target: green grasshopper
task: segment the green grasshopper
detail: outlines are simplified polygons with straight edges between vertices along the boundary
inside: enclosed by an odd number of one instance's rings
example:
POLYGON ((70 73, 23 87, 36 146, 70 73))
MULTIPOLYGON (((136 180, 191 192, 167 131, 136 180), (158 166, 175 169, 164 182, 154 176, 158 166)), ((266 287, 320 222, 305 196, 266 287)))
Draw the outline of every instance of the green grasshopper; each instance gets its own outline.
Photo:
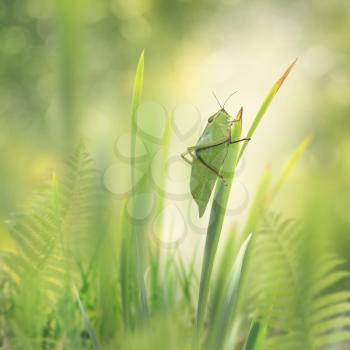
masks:
POLYGON ((199 138, 195 146, 188 147, 186 151, 180 155, 187 163, 191 165, 190 190, 193 198, 197 204, 199 212, 199 217, 203 216, 217 179, 219 179, 224 182, 225 180, 220 171, 226 157, 229 145, 243 141, 249 141, 250 137, 237 140, 231 140, 231 128, 234 122, 240 121, 243 113, 243 108, 240 109, 235 119, 231 118, 224 108, 227 99, 222 107, 219 102, 220 110, 209 118, 206 126, 203 132, 199 138), (186 158, 188 154, 192 159, 186 158))

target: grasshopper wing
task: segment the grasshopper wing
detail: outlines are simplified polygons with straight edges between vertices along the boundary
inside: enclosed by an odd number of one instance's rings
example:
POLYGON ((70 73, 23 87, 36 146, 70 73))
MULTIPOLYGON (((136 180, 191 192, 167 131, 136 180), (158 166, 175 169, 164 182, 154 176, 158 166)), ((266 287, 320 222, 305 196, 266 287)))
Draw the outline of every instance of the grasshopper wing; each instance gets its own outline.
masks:
POLYGON ((202 217, 204 213, 217 179, 217 175, 210 169, 199 159, 194 158, 192 162, 192 168, 190 182, 190 188, 192 196, 197 204, 199 213, 199 217, 202 217))
POLYGON ((226 157, 228 148, 228 143, 227 143, 210 148, 196 151, 197 158, 193 159, 190 184, 191 193, 198 206, 199 216, 202 217, 204 213, 219 174, 220 174, 220 169, 226 157))

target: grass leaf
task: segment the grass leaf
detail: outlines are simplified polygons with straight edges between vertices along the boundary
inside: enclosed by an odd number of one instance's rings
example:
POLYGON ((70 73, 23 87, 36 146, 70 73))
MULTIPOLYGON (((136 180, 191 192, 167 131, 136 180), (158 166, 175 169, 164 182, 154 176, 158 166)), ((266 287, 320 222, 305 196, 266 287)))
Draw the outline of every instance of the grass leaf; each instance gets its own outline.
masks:
POLYGON ((270 201, 274 198, 281 188, 289 175, 298 161, 304 153, 310 142, 311 138, 307 137, 301 142, 293 152, 287 161, 276 184, 272 190, 270 196, 270 201))
MULTIPOLYGON (((247 136, 249 138, 251 138, 261 121, 264 115, 276 94, 283 83, 298 60, 296 58, 289 67, 288 67, 284 73, 273 86, 266 97, 257 113, 249 130, 247 136)), ((238 159, 239 160, 240 160, 248 144, 248 141, 245 141, 242 146, 238 159)))
POLYGON ((208 349, 221 349, 226 348, 225 345, 226 341, 229 337, 233 328, 232 324, 238 314, 238 307, 241 288, 242 284, 245 260, 246 254, 249 248, 249 244, 253 235, 251 233, 241 246, 231 271, 229 274, 228 284, 221 303, 219 312, 216 312, 217 318, 211 323, 208 345, 208 349))
MULTIPOLYGON (((131 198, 131 205, 132 211, 136 214, 139 205, 143 203, 137 203, 136 182, 136 171, 135 167, 136 149, 137 128, 136 117, 137 112, 140 102, 143 89, 144 73, 144 51, 141 52, 138 63, 134 81, 132 101, 131 116, 131 181, 132 185, 131 198)), ((138 231, 133 220, 131 229, 134 241, 137 275, 138 285, 140 296, 140 304, 141 306, 139 311, 140 317, 140 322, 144 323, 148 318, 149 311, 148 304, 146 287, 144 279, 144 270, 145 272, 144 261, 145 257, 144 238, 141 232, 138 231)))
POLYGON ((250 329, 244 349, 245 350, 261 350, 266 336, 267 329, 266 325, 259 323, 261 322, 253 321, 250 329))

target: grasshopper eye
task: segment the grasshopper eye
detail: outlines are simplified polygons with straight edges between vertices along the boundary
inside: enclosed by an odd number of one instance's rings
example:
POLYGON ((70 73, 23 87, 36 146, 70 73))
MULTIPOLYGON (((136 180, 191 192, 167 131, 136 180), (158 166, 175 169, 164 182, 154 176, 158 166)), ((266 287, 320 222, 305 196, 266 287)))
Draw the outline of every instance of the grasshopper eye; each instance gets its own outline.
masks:
POLYGON ((211 116, 208 120, 208 123, 210 123, 214 120, 214 116, 216 115, 211 116))

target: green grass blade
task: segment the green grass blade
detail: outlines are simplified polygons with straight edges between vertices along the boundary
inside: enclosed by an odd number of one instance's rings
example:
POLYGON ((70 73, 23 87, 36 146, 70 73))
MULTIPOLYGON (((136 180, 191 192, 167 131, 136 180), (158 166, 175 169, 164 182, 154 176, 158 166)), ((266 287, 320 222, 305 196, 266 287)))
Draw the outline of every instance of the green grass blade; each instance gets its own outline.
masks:
MULTIPOLYGON (((219 181, 216 187, 210 215, 209 223, 206 238, 205 248, 202 266, 197 310, 196 329, 195 341, 197 347, 202 332, 205 316, 209 292, 210 282, 212 272, 218 245, 226 210, 238 157, 240 147, 239 143, 230 145, 230 146, 224 163, 221 170, 222 174, 225 178, 225 182, 219 181)), ((243 109, 241 108, 236 118, 237 122, 234 123, 231 132, 232 139, 236 140, 240 139, 242 127, 241 116, 242 118, 243 109)))
MULTIPOLYGON (((305 151, 310 141, 309 137, 302 141, 300 145, 295 149, 287 161, 275 186, 270 191, 270 173, 269 168, 266 168, 261 178, 251 207, 244 227, 240 237, 240 242, 242 242, 249 233, 255 231, 271 203, 283 185, 297 162, 305 151)), ((251 264, 249 255, 247 258, 247 265, 251 264)))
POLYGON ((293 152, 287 161, 276 184, 272 190, 270 196, 270 201, 274 198, 281 188, 289 175, 298 161, 304 153, 310 142, 311 138, 307 137, 301 142, 293 152))
POLYGON ((220 303, 223 299, 224 291, 222 286, 225 285, 225 281, 227 281, 229 277, 228 276, 235 257, 236 237, 237 232, 236 227, 232 227, 229 231, 230 232, 229 236, 225 242, 225 245, 221 254, 220 255, 214 275, 216 276, 214 283, 214 286, 212 294, 210 298, 211 299, 210 304, 211 305, 209 318, 208 323, 210 324, 214 323, 217 317, 217 313, 220 312, 220 303))
POLYGON ((177 249, 177 253, 178 259, 175 260, 174 266, 176 275, 182 289, 182 295, 189 304, 191 304, 191 280, 193 269, 193 268, 190 264, 190 270, 191 271, 187 272, 180 249, 177 249))
POLYGON ((240 242, 244 241, 250 232, 253 232, 263 213, 266 204, 266 200, 267 194, 269 190, 270 179, 271 175, 269 167, 266 167, 262 175, 260 180, 251 206, 245 223, 244 227, 240 236, 240 242))
POLYGON ((287 161, 275 186, 271 190, 269 185, 270 181, 270 172, 269 168, 266 168, 262 176, 257 189, 253 203, 251 207, 244 227, 241 234, 240 241, 244 241, 248 234, 254 230, 262 216, 264 212, 278 193, 296 164, 301 157, 304 153, 310 141, 310 137, 308 137, 303 140, 293 152, 287 161))
MULTIPOLYGON (((150 297, 150 309, 154 309, 152 303, 156 302, 156 297, 153 296, 159 296, 161 293, 161 283, 159 280, 160 268, 162 259, 161 254, 160 245, 156 244, 150 246, 150 269, 149 271, 151 284, 150 282, 149 294, 153 297, 150 297)), ((164 196, 163 189, 165 188, 166 176, 166 172, 162 171, 158 177, 157 186, 162 191, 157 191, 156 200, 155 214, 158 223, 162 222, 162 210, 164 207, 165 194, 164 196)), ((167 123, 166 122, 164 137, 160 151, 161 157, 160 162, 160 166, 164 167, 168 159, 169 152, 171 141, 172 129, 171 116, 172 115, 168 114, 167 123)), ((157 234, 160 238, 162 234, 161 230, 162 230, 161 224, 157 224, 158 225, 154 225, 154 230, 158 230, 157 234)))
MULTIPOLYGON (((137 110, 140 104, 143 87, 144 75, 144 52, 142 52, 139 59, 134 82, 131 115, 131 175, 132 189, 131 193, 132 209, 133 211, 137 211, 137 203, 135 203, 136 193, 136 171, 135 166, 137 129, 136 118, 137 110)), ((142 324, 148 317, 148 308, 147 293, 144 278, 144 244, 142 234, 135 226, 135 222, 132 222, 132 235, 134 239, 135 247, 135 253, 138 285, 140 296, 140 302, 141 308, 139 312, 142 324)))
POLYGON ((98 342, 93 329, 90 321, 84 306, 79 295, 78 291, 74 285, 73 286, 73 290, 76 300, 78 304, 79 309, 82 315, 86 328, 91 339, 91 340, 93 347, 94 350, 98 350, 99 349, 98 342))
POLYGON ((120 281, 121 295, 122 315, 123 319, 124 329, 126 333, 128 332, 130 327, 129 323, 130 321, 129 306, 131 302, 129 298, 129 289, 130 283, 129 279, 130 261, 130 239, 131 237, 130 232, 130 228, 128 227, 128 223, 126 219, 126 209, 124 205, 121 217, 122 218, 121 229, 122 238, 121 242, 120 255, 120 281))
POLYGON ((266 336, 267 331, 267 327, 259 322, 253 321, 248 335, 244 349, 245 350, 261 350, 266 336))
MULTIPOLYGON (((143 91, 144 75, 144 51, 142 51, 141 55, 140 55, 136 71, 133 88, 132 105, 132 137, 136 139, 136 113, 138 108, 140 104, 142 92, 143 91)), ((134 139, 134 141, 133 146, 134 148, 136 143, 134 139)))
MULTIPOLYGON (((257 113, 251 126, 248 132, 247 137, 250 138, 252 137, 254 133, 261 121, 264 115, 276 94, 283 83, 298 60, 296 58, 290 66, 289 66, 281 77, 273 86, 266 97, 257 113)), ((242 146, 238 159, 242 159, 241 158, 248 144, 248 141, 245 141, 242 146)))
POLYGON ((250 234, 240 248, 230 273, 229 274, 229 280, 223 300, 220 306, 220 312, 215 313, 218 316, 211 326, 211 330, 209 338, 209 345, 208 349, 220 349, 225 348, 225 343, 229 336, 231 331, 229 330, 233 329, 232 324, 237 315, 240 295, 245 267, 246 254, 247 254, 252 236, 252 234, 250 234))

